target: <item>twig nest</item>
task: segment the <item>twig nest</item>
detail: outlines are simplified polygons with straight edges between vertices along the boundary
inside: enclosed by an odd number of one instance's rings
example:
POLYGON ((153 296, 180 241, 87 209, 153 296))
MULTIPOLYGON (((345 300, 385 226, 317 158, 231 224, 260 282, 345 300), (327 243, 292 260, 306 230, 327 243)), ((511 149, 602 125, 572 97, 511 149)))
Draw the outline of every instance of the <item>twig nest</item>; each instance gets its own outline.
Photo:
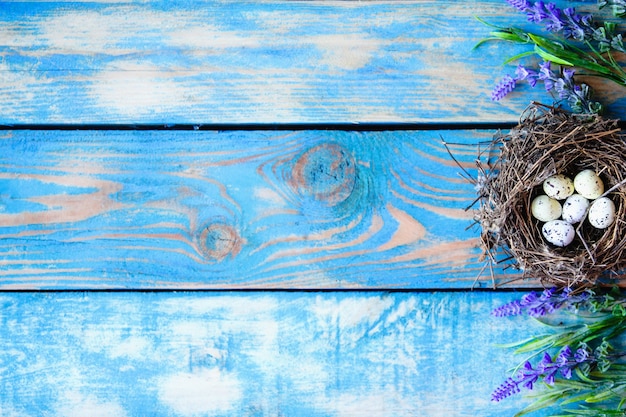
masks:
POLYGON ((480 205, 475 218, 482 228, 481 239, 486 252, 494 262, 503 250, 508 259, 523 272, 523 278, 539 278, 544 284, 572 287, 583 287, 595 285, 599 278, 605 276, 615 279, 626 278, 626 156, 626 143, 615 120, 606 120, 598 116, 577 116, 562 110, 534 103, 524 114, 519 124, 507 134, 497 134, 489 148, 489 157, 482 156, 479 169, 483 176, 476 182, 480 205))

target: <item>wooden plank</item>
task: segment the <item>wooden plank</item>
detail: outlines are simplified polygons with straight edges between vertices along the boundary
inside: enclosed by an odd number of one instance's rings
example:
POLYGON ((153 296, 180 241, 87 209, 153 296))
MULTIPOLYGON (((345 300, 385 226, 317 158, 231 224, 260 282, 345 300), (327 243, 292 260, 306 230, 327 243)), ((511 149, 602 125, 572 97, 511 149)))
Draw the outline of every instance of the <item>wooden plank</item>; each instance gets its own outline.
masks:
POLYGON ((488 313, 495 307, 514 298, 514 294, 478 293, 107 293, 76 293, 5 293, 0 295, 0 411, 1 415, 110 416, 305 416, 479 416, 483 417, 511 415, 528 402, 519 395, 498 403, 490 402, 490 393, 508 376, 507 372, 519 359, 493 343, 516 341, 540 329, 535 320, 495 318, 488 313))
MULTIPOLYGON (((472 185, 460 176, 460 170, 442 143, 442 138, 458 145, 449 145, 459 162, 471 170, 478 152, 478 142, 490 139, 492 131, 402 131, 388 132, 296 131, 6 131, 0 142, 0 289, 193 288, 470 288, 484 265, 478 245, 478 228, 470 229, 473 213, 465 210, 476 196, 472 185)), ((477 286, 492 286, 487 272, 477 286)), ((499 279, 510 279, 513 274, 500 274, 499 279)))
MULTIPOLYGON (((62 124, 345 123, 386 122, 414 123, 455 122, 515 122, 531 100, 554 101, 538 88, 531 91, 525 84, 502 103, 492 103, 488 94, 504 73, 513 73, 514 66, 503 67, 503 60, 521 50, 508 44, 488 44, 473 52, 472 47, 490 31, 473 17, 478 16, 498 25, 524 24, 525 17, 501 0, 475 0, 459 2, 423 1, 388 2, 324 1, 294 2, 233 2, 211 1, 161 2, 38 2, 4 3, 0 12, 0 124, 62 124)), ((623 90, 591 81, 617 116, 626 109, 623 90)), ((590 7, 588 2, 566 2, 566 6, 590 7)))

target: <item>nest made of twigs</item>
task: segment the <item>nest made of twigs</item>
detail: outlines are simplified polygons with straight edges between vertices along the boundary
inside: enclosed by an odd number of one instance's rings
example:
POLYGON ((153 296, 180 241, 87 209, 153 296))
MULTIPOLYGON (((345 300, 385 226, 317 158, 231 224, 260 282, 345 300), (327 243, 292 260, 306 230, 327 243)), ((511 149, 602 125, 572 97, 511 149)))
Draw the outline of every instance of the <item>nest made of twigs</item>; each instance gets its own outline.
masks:
POLYGON ((476 220, 481 226, 481 239, 486 253, 496 263, 496 254, 503 251, 514 265, 523 271, 522 278, 538 278, 542 283, 564 287, 587 287, 596 284, 600 277, 609 276, 614 279, 624 278, 626 263, 626 143, 615 120, 606 120, 598 116, 581 117, 562 110, 533 103, 522 116, 519 124, 507 134, 497 134, 489 147, 490 157, 483 154, 478 164, 481 174, 477 180, 478 201, 480 206, 476 212, 476 220), (553 174, 563 174, 571 177, 585 169, 593 169, 605 183, 605 195, 613 201, 616 207, 616 221, 604 231, 593 227, 586 220, 576 226, 576 239, 565 248, 552 245, 543 238, 541 231, 542 224, 531 215, 531 201, 542 192, 542 182, 553 174))

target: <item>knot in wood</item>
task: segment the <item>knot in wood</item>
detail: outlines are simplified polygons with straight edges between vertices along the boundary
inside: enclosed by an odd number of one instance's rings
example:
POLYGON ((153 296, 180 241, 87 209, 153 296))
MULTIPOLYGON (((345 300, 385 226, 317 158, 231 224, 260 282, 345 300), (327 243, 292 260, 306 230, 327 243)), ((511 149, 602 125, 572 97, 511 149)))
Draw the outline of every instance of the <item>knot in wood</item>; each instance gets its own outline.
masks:
POLYGON ((243 244, 243 240, 235 228, 229 225, 220 223, 216 223, 210 225, 201 232, 200 237, 200 247, 205 257, 217 262, 221 262, 228 257, 236 257, 240 251, 243 244))
POLYGON ((301 196, 308 196, 331 207, 336 205, 346 200, 354 190, 356 178, 355 161, 351 154, 343 147, 337 144, 325 143, 314 147, 303 153, 296 161, 292 172, 291 185, 301 196))

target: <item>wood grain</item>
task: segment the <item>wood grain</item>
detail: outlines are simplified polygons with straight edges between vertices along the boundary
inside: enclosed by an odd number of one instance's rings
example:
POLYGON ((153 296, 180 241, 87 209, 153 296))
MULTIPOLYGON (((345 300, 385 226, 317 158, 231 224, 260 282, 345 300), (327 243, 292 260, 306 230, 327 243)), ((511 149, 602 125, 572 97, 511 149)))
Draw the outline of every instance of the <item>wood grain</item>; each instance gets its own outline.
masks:
MULTIPOLYGON (((478 245, 478 229, 471 229, 472 210, 465 210, 476 196, 472 185, 460 176, 461 168, 452 160, 442 141, 444 137, 461 165, 471 171, 478 153, 478 143, 489 139, 493 131, 410 131, 358 132, 308 131, 6 131, 0 145, 0 289, 282 288, 471 288, 484 265, 478 245)), ((476 286, 491 286, 490 274, 484 273, 476 286)), ((513 274, 498 274, 497 279, 508 280, 513 274)))
MULTIPOLYGON (((496 319, 488 311, 517 297, 509 292, 468 292, 484 266, 468 210, 475 193, 441 143, 443 137, 464 168, 472 171, 479 141, 488 140, 494 132, 483 130, 436 130, 368 132, 320 130, 284 131, 187 131, 53 130, 54 125, 202 125, 299 124, 417 123, 435 130, 438 124, 514 122, 531 99, 551 103, 551 98, 524 85, 501 104, 490 102, 489 93, 500 76, 514 69, 501 64, 504 57, 520 51, 505 44, 471 48, 489 32, 474 16, 502 25, 523 23, 524 18, 500 0, 437 1, 165 2, 103 1, 4 2, 0 6, 0 127, 0 230, 0 416, 367 416, 489 417, 511 415, 528 402, 519 396, 494 405, 489 397, 518 359, 493 344, 517 341, 541 331, 536 321, 496 319), (352 289, 344 292, 286 291, 226 291, 230 289, 330 289, 352 289), (431 289, 435 292, 384 292, 380 289, 431 289), (15 123, 45 130, 10 130, 15 123), (147 291, 93 291, 103 289, 147 291), (185 289, 221 290, 189 292, 185 289)), ((623 91, 593 83, 616 115, 626 109, 623 91)), ((516 277, 515 272, 495 270, 497 283, 516 277)), ((475 286, 492 286, 487 271, 475 286)))
MULTIPOLYGON (((489 96, 494 84, 506 73, 513 74, 514 66, 503 66, 504 59, 522 50, 509 44, 489 43, 475 51, 471 48, 491 30, 475 19, 477 15, 496 25, 524 24, 525 17, 501 0, 370 2, 345 1, 275 2, 191 1, 181 2, 71 2, 8 2, 0 9, 0 124, 59 124, 348 123, 389 122, 412 123, 514 122, 532 99, 550 104, 554 100, 539 88, 532 90, 525 84, 499 104, 491 101, 489 96)), ((626 109, 623 89, 591 81, 616 116, 626 109)), ((568 6, 590 7, 588 2, 566 2, 568 6)))
POLYGON ((544 332, 535 320, 495 318, 489 314, 492 309, 514 298, 515 294, 473 293, 208 293, 75 293, 5 293, 0 295, 0 410, 3 415, 103 416, 296 416, 329 417, 366 416, 490 417, 510 415, 529 402, 520 395, 495 404, 489 401, 491 392, 508 376, 508 369, 523 359, 493 344, 516 341, 534 332, 544 332))

